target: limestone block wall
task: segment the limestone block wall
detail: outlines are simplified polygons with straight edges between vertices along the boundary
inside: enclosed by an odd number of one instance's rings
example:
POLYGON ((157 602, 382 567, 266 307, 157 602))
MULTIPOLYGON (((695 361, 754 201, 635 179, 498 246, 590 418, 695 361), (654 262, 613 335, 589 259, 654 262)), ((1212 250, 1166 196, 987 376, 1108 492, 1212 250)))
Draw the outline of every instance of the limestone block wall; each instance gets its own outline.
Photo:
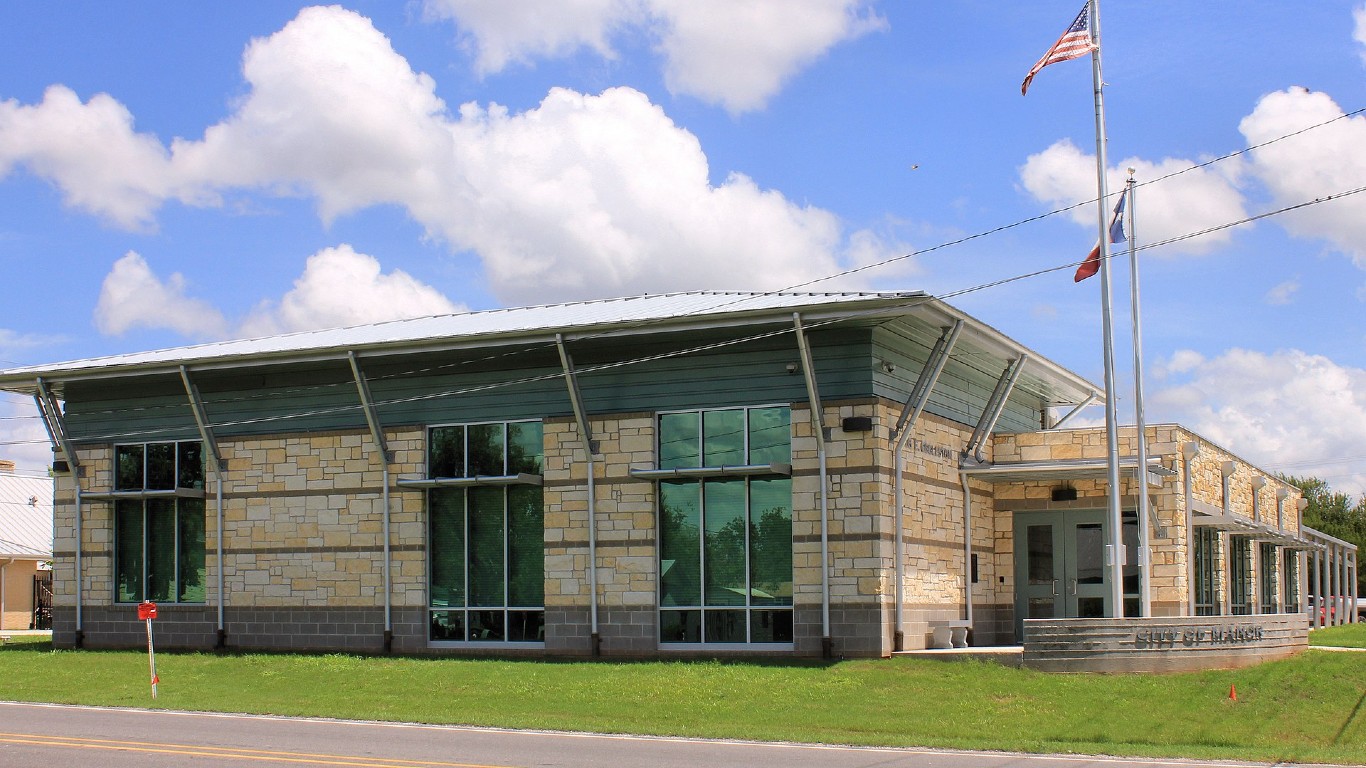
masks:
MULTIPOLYGON (((375 454, 367 432, 331 433, 258 437, 220 441, 219 448, 228 468, 224 480, 224 587, 230 608, 247 608, 298 606, 377 607, 384 606, 383 463, 375 454)), ((390 488, 393 605, 425 606, 425 521, 423 492, 390 488)), ((419 429, 386 433, 395 461, 391 466, 392 479, 425 475, 424 437, 419 429)), ((215 527, 211 524, 205 537, 211 568, 216 548, 215 527)), ((208 602, 216 602, 216 583, 211 581, 208 602)))
POLYGON ((629 476, 632 468, 646 469, 655 467, 655 421, 651 413, 633 413, 590 419, 590 428, 599 444, 599 454, 591 464, 573 419, 549 419, 544 422, 545 449, 544 480, 546 567, 547 652, 590 653, 591 647, 587 472, 593 468, 597 558, 597 598, 601 647, 604 653, 648 653, 656 649, 657 558, 656 503, 654 482, 629 476))
MULTIPOLYGON (((962 486, 958 470, 961 453, 971 436, 972 427, 923 413, 907 441, 903 466, 904 626, 903 648, 908 649, 926 648, 934 623, 964 618, 964 583, 967 573, 963 537, 964 523, 962 486)), ((978 556, 978 582, 972 586, 975 624, 992 625, 998 611, 993 586, 997 577, 995 523, 990 512, 990 485, 971 480, 973 553, 978 556)), ((900 415, 901 403, 880 401, 878 425, 880 441, 887 449, 887 471, 889 479, 894 477, 895 461, 891 431, 900 415)), ((891 506, 889 528, 895 530, 895 506, 891 506)), ((895 488, 888 482, 887 499, 894 499, 895 488)), ((992 456, 992 446, 984 447, 984 457, 992 456)), ((888 576, 894 578, 893 566, 889 564, 888 576)))

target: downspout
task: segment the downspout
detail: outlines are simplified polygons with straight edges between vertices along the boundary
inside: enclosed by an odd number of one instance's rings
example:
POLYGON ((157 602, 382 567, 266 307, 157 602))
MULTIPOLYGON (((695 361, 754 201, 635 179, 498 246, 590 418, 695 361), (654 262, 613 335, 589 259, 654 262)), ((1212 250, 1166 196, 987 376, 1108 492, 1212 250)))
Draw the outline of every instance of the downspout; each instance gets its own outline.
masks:
POLYGON ((967 473, 960 471, 960 478, 963 496, 963 514, 965 538, 964 547, 964 600, 965 610, 964 617, 970 629, 972 627, 973 617, 971 570, 972 545, 971 538, 971 503, 969 479, 967 473))
POLYGON ((800 313, 793 313, 794 328, 802 359, 802 367, 808 394, 811 424, 817 441, 820 509, 820 543, 822 618, 822 658, 833 658, 833 639, 831 634, 830 604, 828 519, 829 513, 827 455, 826 440, 820 401, 810 348, 803 329, 800 313))
POLYGON ((224 500, 222 471, 218 470, 215 474, 216 478, 216 524, 217 528, 216 543, 217 573, 217 622, 215 650, 223 650, 226 646, 225 605, 224 559, 224 546, 223 542, 224 528, 224 500))
POLYGON ((74 648, 83 648, 83 613, 82 544, 82 489, 80 484, 79 473, 73 468, 72 475, 75 488, 75 536, 76 540, 75 553, 75 629, 74 648))
POLYGON ((1196 616, 1195 571, 1195 552, 1193 516, 1193 482, 1191 474, 1193 461, 1200 453, 1200 444, 1191 440, 1181 446, 1184 503, 1186 516, 1186 545, 1188 581, 1187 586, 1188 599, 1187 616, 1196 616))
POLYGON ((392 557, 391 534, 391 502, 390 495, 391 475, 388 457, 382 454, 382 480, 383 484, 382 495, 383 510, 382 521, 383 551, 384 616, 383 647, 386 654, 392 652, 393 636, 392 605, 392 557))
POLYGON ((601 653, 601 638, 599 622, 598 597, 595 473, 595 456, 600 448, 599 442, 594 438, 577 380, 577 376, 573 361, 561 333, 556 333, 555 337, 564 377, 580 438, 587 457, 587 478, 586 482, 588 527, 588 577, 590 593, 590 643, 591 655, 597 658, 601 653))
POLYGON ((348 350, 347 357, 374 448, 382 465, 382 530, 383 580, 384 596, 383 605, 384 627, 382 637, 383 653, 392 653, 393 637, 392 602, 391 500, 390 495, 391 478, 390 463, 394 457, 384 437, 382 423, 376 410, 367 380, 363 373, 355 350, 348 350))
POLYGON ((601 655, 601 638, 599 626, 598 586, 596 548, 595 463, 594 453, 590 449, 588 453, 587 480, 587 504, 589 547, 588 577, 590 590, 590 632, 591 652, 594 657, 601 655))
POLYGON ((895 612, 894 650, 904 650, 904 512, 903 479, 905 460, 904 453, 912 432, 945 365, 963 327, 963 321, 958 319, 952 327, 945 328, 927 363, 927 368, 922 374, 906 404, 912 411, 908 414, 904 411, 896 429, 897 438, 894 451, 895 556, 894 585, 895 612))

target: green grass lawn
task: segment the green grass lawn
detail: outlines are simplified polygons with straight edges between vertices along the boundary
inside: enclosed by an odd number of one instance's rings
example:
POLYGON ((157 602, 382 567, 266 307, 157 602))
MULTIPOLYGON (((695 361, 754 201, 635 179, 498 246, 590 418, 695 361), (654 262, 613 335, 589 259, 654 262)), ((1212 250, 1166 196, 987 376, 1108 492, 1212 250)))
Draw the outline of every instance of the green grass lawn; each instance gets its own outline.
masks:
POLYGON ((1366 623, 1358 623, 1332 627, 1310 630, 1309 641, 1311 645, 1359 648, 1366 648, 1366 623))
POLYGON ((48 642, 16 640, 0 648, 3 698, 19 700, 590 731, 834 743, 1366 764, 1366 653, 1310 651, 1295 659, 1240 670, 1166 675, 1053 675, 1008 668, 987 662, 948 662, 905 658, 824 663, 776 662, 572 662, 361 657, 345 655, 159 654, 160 698, 150 700, 146 654, 141 652, 53 651, 48 642))

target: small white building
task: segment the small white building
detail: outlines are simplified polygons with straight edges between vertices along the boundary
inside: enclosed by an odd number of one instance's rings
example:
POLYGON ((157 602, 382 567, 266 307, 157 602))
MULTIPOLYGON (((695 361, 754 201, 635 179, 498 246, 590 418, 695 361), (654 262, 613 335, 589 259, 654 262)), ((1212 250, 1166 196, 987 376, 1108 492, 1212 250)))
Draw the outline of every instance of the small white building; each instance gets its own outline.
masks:
POLYGON ((18 473, 12 461, 0 460, 0 630, 20 630, 50 627, 51 575, 50 565, 53 547, 53 479, 46 474, 18 473))

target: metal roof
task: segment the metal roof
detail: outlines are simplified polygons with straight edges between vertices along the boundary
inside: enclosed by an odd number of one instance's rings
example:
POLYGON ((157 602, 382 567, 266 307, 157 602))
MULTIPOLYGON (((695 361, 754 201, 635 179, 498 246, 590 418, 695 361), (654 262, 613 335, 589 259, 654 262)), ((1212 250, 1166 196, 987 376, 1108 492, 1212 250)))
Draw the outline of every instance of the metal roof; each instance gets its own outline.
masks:
POLYGON ((45 560, 51 558, 53 549, 53 480, 47 476, 0 472, 0 558, 38 559, 45 560))
POLYGON ((60 398, 63 381, 175 371, 181 364, 193 370, 341 358, 351 351, 363 357, 480 346, 549 342, 562 333, 565 340, 789 322, 797 311, 811 329, 822 321, 886 322, 900 318, 939 325, 962 318, 971 350, 1002 359, 1029 352, 1032 390, 1046 392, 1055 403, 1078 402, 1096 390, 1095 385, 1027 349, 1003 334, 922 292, 841 292, 819 293, 685 292, 431 316, 348 327, 221 342, 0 370, 0 390, 34 394, 38 376, 50 382, 60 398))

